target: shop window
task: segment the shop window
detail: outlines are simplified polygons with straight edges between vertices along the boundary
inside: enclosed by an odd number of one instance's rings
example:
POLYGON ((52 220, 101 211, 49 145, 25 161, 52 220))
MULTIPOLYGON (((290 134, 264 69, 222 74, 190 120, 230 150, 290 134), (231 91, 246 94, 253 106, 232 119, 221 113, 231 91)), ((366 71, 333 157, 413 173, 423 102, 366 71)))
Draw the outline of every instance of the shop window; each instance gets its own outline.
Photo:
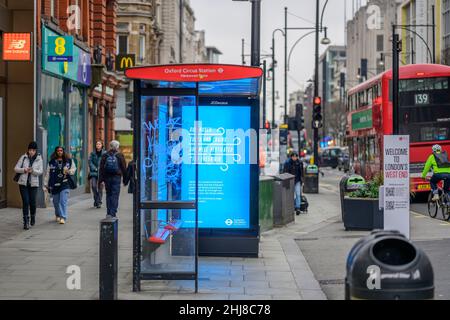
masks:
POLYGON ((49 160, 51 155, 57 146, 65 146, 66 109, 66 105, 64 93, 65 89, 64 81, 60 79, 49 76, 45 74, 42 74, 41 83, 41 102, 42 108, 39 117, 40 122, 47 133, 47 150, 45 150, 47 157, 47 161, 49 160))
POLYGON ((77 167, 77 176, 78 184, 80 185, 84 184, 84 180, 85 162, 83 149, 84 149, 84 102, 84 89, 78 86, 72 85, 70 90, 69 97, 70 123, 70 152, 75 163, 77 167))

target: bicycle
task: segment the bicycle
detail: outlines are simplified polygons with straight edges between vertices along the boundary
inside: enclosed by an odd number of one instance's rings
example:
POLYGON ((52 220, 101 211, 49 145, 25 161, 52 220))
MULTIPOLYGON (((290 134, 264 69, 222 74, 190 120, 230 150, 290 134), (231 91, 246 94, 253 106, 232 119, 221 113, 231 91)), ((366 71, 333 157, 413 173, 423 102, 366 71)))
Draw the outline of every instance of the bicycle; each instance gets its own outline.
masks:
POLYGON ((436 218, 439 209, 441 209, 442 216, 444 221, 450 221, 450 195, 443 192, 443 190, 440 186, 438 189, 439 193, 439 200, 437 201, 432 201, 433 195, 431 191, 428 200, 428 212, 431 218, 436 218))

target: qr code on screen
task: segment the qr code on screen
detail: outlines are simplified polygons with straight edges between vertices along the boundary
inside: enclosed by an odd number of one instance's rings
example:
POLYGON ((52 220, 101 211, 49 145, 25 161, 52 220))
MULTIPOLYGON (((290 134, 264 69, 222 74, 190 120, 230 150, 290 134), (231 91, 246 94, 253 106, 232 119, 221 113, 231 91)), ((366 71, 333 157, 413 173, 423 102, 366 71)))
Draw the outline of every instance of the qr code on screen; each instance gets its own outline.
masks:
POLYGON ((395 208, 395 202, 393 201, 387 201, 385 204, 385 210, 394 210, 395 208))

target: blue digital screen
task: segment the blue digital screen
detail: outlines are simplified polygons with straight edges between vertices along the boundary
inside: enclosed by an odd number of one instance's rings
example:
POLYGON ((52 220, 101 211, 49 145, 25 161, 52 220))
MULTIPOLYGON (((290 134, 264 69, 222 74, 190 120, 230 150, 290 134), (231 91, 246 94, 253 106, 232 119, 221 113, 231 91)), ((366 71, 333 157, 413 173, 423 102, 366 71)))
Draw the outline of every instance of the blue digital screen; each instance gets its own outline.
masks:
MULTIPOLYGON (((250 145, 251 106, 199 106, 198 143, 197 159, 195 155, 195 130, 193 126, 196 114, 194 106, 184 106, 182 113, 182 127, 192 133, 191 138, 192 149, 190 151, 195 159, 193 163, 198 162, 198 174, 199 228, 240 229, 248 229, 250 225, 250 145)), ((195 199, 195 165, 183 165, 181 184, 182 199, 195 199)))

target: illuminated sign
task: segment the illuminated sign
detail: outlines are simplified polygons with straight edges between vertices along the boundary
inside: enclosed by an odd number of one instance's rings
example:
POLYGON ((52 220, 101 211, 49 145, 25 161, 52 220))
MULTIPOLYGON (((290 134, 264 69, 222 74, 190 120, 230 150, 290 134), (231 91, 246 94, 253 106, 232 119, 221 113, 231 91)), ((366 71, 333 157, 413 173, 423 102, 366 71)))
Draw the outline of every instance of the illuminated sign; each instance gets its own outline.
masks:
POLYGON ((116 61, 116 71, 123 71, 129 68, 131 68, 135 66, 135 54, 128 54, 126 55, 117 55, 116 58, 115 63, 116 61))
POLYGON ((47 41, 48 48, 47 53, 48 51, 48 62, 73 62, 73 52, 74 42, 72 36, 48 36, 48 43, 47 41))
MULTIPOLYGON (((253 140, 250 133, 251 115, 251 105, 233 105, 216 107, 199 105, 199 129, 198 178, 199 228, 228 229, 250 229, 250 172, 251 168, 250 141, 253 140)), ((182 171, 181 187, 182 199, 194 200, 196 195, 192 191, 192 187, 195 183, 195 166, 185 166, 182 171)), ((195 118, 195 106, 184 106, 182 113, 182 127, 187 129, 192 133, 191 142, 191 150, 195 150, 195 130, 192 126, 195 118)))
POLYGON ((3 33, 3 61, 32 61, 31 54, 31 33, 3 33))
POLYGON ((214 64, 186 65, 180 64, 182 65, 169 65, 146 67, 139 67, 125 70, 125 75, 131 79, 136 79, 162 81, 177 82, 202 82, 221 81, 251 78, 258 78, 262 76, 262 69, 257 67, 240 66, 232 65, 218 65, 214 64))

